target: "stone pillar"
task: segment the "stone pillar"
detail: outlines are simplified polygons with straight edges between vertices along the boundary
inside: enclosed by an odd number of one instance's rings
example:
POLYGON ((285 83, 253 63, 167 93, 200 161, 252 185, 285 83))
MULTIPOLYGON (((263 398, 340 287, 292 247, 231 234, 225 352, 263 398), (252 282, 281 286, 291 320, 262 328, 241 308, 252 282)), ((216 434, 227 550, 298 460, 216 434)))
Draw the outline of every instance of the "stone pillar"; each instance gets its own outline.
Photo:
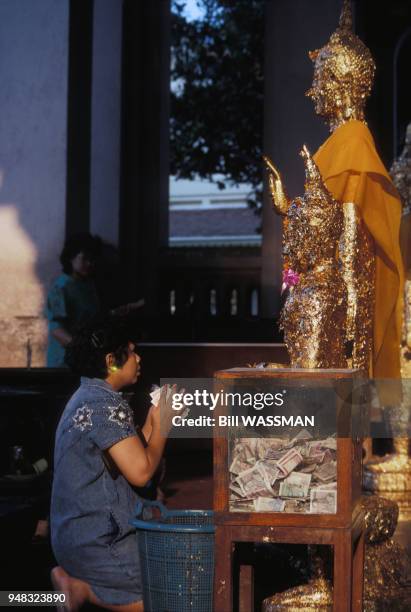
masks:
MULTIPOLYGON (((342 3, 341 0, 274 0, 266 3, 265 66, 265 107, 264 152, 271 158, 282 174, 288 192, 291 197, 302 193, 304 178, 303 165, 299 152, 305 142, 313 154, 329 133, 321 119, 315 115, 312 103, 304 94, 311 84, 313 71, 312 64, 306 53, 325 44, 337 26, 342 3)), ((267 191, 267 181, 265 181, 265 189, 263 211, 262 280, 262 315, 269 318, 278 315, 280 303, 281 271, 281 220, 273 211, 267 191)))
POLYGON ((91 169, 90 165, 91 145, 91 115, 92 81, 93 31, 94 0, 70 0, 69 31, 68 86, 67 119, 67 167, 66 190, 66 237, 81 232, 88 232, 90 228, 90 191, 91 169))
POLYGON ((124 0, 124 56, 123 111, 122 184, 121 245, 125 271, 127 275, 132 298, 145 297, 147 312, 154 317, 158 311, 159 268, 162 249, 168 245, 169 169, 169 124, 170 52, 170 0, 139 0, 124 0))
POLYGON ((69 0, 2 0, 0 4, 0 71, 1 77, 0 100, 0 281, 1 290, 0 311, 0 335, 2 342, 0 354, 0 367, 26 366, 31 355, 32 365, 44 365, 45 329, 43 314, 45 294, 52 279, 59 271, 58 255, 64 238, 65 226, 67 116, 67 85, 69 0))
POLYGON ((118 0, 98 0, 94 5, 93 28, 92 93, 91 126, 91 164, 90 199, 90 232, 99 235, 104 239, 117 247, 119 238, 120 166, 121 120, 122 37, 122 2, 118 0))

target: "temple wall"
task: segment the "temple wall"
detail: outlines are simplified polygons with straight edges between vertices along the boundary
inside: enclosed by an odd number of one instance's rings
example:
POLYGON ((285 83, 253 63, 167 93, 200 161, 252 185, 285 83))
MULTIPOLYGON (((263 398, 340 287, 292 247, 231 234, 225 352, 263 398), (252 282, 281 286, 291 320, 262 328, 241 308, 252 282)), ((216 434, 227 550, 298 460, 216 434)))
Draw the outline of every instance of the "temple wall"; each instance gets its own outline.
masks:
POLYGON ((45 293, 52 279, 59 271, 58 255, 65 233, 67 86, 69 2, 65 0, 18 0, 3 0, 0 4, 0 135, 0 285, 1 289, 0 310, 0 367, 26 366, 31 354, 32 365, 44 365, 45 325, 43 314, 45 293))

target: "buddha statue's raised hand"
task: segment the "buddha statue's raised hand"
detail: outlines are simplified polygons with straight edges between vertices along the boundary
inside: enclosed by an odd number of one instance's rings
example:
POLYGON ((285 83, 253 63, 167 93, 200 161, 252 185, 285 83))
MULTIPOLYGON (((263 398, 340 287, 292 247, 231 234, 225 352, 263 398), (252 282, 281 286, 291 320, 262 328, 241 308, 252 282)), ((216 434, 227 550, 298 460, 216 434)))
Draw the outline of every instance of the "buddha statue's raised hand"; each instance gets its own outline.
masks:
POLYGON ((280 174, 271 161, 267 156, 262 156, 268 171, 270 195, 271 195, 274 208, 278 214, 286 215, 289 207, 289 200, 285 191, 280 174))

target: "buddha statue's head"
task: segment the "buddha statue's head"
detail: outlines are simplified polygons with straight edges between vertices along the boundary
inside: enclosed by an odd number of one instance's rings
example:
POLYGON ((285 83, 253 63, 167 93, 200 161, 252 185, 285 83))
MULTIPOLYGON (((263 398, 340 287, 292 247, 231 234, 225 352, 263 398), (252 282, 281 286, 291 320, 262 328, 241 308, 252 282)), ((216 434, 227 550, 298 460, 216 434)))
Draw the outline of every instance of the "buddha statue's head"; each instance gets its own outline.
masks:
POLYGON ((352 23, 351 4, 350 0, 344 0, 338 28, 332 35, 328 43, 320 49, 308 53, 314 64, 314 73, 312 87, 306 94, 314 101, 316 113, 325 118, 332 131, 340 125, 351 119, 364 120, 364 108, 371 91, 375 72, 375 63, 369 50, 359 38, 352 32, 352 23))

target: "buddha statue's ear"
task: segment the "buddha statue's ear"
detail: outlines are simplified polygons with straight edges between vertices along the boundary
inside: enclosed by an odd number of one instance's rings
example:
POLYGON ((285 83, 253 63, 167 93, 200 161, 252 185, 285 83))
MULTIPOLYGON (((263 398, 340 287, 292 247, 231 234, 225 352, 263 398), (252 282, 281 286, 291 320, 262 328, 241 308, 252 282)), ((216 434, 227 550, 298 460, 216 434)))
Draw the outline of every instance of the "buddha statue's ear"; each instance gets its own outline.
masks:
POLYGON ((268 157, 263 155, 264 162, 269 174, 269 185, 273 206, 276 212, 285 217, 289 208, 290 203, 283 185, 280 174, 272 162, 268 157))

